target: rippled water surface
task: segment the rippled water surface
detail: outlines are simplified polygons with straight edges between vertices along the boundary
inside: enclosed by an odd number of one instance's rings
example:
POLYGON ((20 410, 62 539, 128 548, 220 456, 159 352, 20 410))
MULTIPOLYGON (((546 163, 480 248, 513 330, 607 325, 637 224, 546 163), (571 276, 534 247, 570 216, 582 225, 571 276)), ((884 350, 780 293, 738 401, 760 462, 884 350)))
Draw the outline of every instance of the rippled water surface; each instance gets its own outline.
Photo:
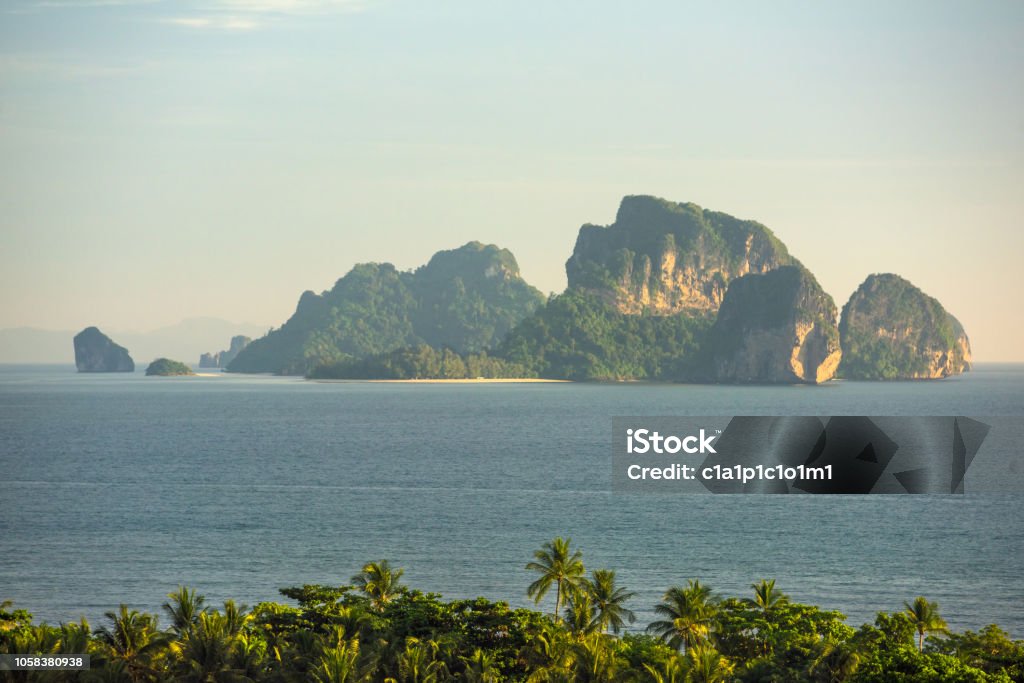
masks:
POLYGON ((279 598, 277 588, 306 583, 344 583, 366 560, 386 558, 406 568, 406 583, 450 597, 485 596, 524 606, 530 577, 523 567, 534 549, 555 536, 571 536, 590 568, 615 568, 623 584, 639 594, 632 606, 644 624, 665 587, 696 577, 726 595, 747 594, 751 583, 770 576, 793 598, 846 612, 855 626, 920 594, 937 601, 951 627, 975 629, 995 621, 1021 639, 1024 630, 1024 496, 1007 495, 845 497, 624 495, 610 492, 611 417, 618 415, 812 414, 1024 416, 1024 366, 987 366, 951 381, 910 383, 835 383, 822 387, 733 387, 676 385, 311 383, 299 379, 239 376, 152 378, 135 375, 77 375, 71 367, 0 366, 0 596, 52 623, 86 616, 95 623, 120 602, 154 612, 179 582, 196 587, 214 602, 230 597, 249 603, 279 598))

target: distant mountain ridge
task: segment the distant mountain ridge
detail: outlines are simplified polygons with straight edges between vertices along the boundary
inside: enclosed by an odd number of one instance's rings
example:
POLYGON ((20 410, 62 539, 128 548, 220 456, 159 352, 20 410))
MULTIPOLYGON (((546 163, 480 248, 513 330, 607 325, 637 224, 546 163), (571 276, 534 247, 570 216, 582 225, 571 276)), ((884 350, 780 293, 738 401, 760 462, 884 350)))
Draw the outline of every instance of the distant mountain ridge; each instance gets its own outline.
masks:
MULTIPOLYGON (((178 323, 146 332, 125 331, 114 328, 107 330, 142 365, 162 356, 195 359, 208 350, 222 347, 225 341, 235 335, 258 336, 265 334, 269 326, 246 323, 234 323, 224 319, 209 317, 196 317, 183 320, 178 323)), ((73 364, 75 360, 72 339, 80 330, 46 330, 30 327, 0 329, 0 363, 52 363, 73 364)))

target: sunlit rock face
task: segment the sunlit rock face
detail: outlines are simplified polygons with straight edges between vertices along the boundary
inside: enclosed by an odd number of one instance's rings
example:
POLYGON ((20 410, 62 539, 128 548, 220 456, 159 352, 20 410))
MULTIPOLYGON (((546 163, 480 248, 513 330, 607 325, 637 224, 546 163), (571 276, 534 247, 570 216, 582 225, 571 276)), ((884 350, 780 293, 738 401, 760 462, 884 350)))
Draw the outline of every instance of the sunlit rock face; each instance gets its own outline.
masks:
POLYGON ((843 358, 839 371, 843 378, 871 380, 936 379, 967 372, 971 367, 971 349, 969 340, 961 324, 940 303, 900 276, 892 274, 875 274, 868 277, 853 294, 843 309, 839 327, 843 358))

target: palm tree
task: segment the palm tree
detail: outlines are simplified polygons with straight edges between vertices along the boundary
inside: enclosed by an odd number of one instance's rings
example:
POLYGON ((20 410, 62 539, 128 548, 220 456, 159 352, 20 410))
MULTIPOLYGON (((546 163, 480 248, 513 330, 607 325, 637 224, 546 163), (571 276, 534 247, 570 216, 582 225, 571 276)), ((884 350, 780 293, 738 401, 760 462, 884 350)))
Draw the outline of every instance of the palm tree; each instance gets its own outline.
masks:
POLYGON ((809 673, 815 676, 815 680, 825 683, 842 683, 850 679, 858 668, 861 662, 861 656, 855 646, 848 642, 830 635, 820 644, 821 652, 809 668, 809 673))
POLYGON ((927 601, 924 597, 918 596, 912 604, 904 602, 905 607, 904 614, 908 616, 919 635, 919 652, 923 652, 923 640, 926 632, 947 632, 947 624, 939 614, 937 603, 927 601))
POLYGON ((109 650, 109 659, 122 662, 132 681, 140 681, 154 671, 152 664, 154 660, 168 644, 169 639, 166 634, 157 631, 155 617, 129 609, 125 604, 121 604, 118 612, 106 612, 105 616, 111 623, 98 629, 95 633, 98 638, 109 650))
POLYGON ((434 658, 434 654, 430 646, 422 643, 417 638, 409 637, 406 641, 405 651, 398 657, 399 680, 403 683, 435 683, 443 678, 445 671, 444 664, 434 658))
POLYGON ((764 580, 751 586, 755 593, 755 597, 747 602, 759 607, 766 613, 770 612, 776 607, 789 602, 788 596, 780 591, 775 590, 775 579, 770 580, 764 580))
POLYGON ((688 657, 690 665, 689 669, 688 680, 694 683, 723 683, 730 680, 735 667, 728 659, 707 644, 696 645, 689 653, 688 657))
POLYGON ((531 672, 527 679, 528 683, 555 683, 574 680, 570 667, 573 661, 573 654, 565 629, 550 622, 543 622, 531 643, 524 652, 525 659, 531 672))
POLYGON ((579 683, 604 683, 618 680, 617 675, 619 665, 612 639, 604 634, 592 633, 585 636, 572 647, 573 655, 573 662, 572 669, 574 676, 573 680, 579 683))
POLYGON ((368 596, 375 607, 379 609, 405 588, 398 582, 404 573, 403 569, 393 569, 387 559, 379 562, 370 562, 364 565, 361 572, 351 578, 351 582, 368 596))
POLYGON ((535 560, 526 565, 527 570, 539 572, 541 576, 528 587, 527 595, 539 603, 547 593, 552 584, 556 584, 556 600, 554 613, 556 620, 567 588, 577 586, 585 570, 580 551, 571 552, 571 540, 558 537, 544 545, 534 553, 535 560))
POLYGON ((624 603, 636 594, 616 586, 616 576, 614 570, 595 570, 590 580, 585 583, 594 611, 597 630, 604 632, 610 628, 617 635, 627 620, 630 624, 636 621, 635 613, 624 607, 624 603))
POLYGON ((643 667, 652 680, 652 683, 684 683, 688 672, 688 660, 678 655, 676 655, 664 661, 659 668, 653 666, 645 663, 643 667))
POLYGON ((228 634, 232 637, 238 636, 242 631, 246 624, 255 619, 252 614, 247 612, 247 605, 237 605, 234 600, 229 599, 224 602, 224 608, 225 628, 228 634))
POLYGON ((666 592, 661 603, 655 607, 655 613, 666 618, 650 623, 648 631, 660 636, 670 646, 682 649, 684 655, 687 649, 703 641, 710 633, 717 610, 717 599, 708 587, 703 585, 697 580, 689 580, 685 588, 677 586, 671 587, 666 592))
POLYGON ((238 640, 237 633, 233 633, 230 618, 218 612, 202 612, 195 623, 175 646, 179 656, 176 680, 186 683, 229 682, 246 680, 245 674, 234 666, 236 660, 235 653, 238 640))
POLYGON ((466 667, 464 678, 468 683, 497 683, 500 679, 500 674, 497 664, 493 655, 478 648, 476 648, 470 658, 465 659, 466 667))
POLYGON ((195 590, 190 590, 184 586, 179 586, 177 590, 167 595, 170 600, 161 606, 171 619, 170 628, 177 633, 181 634, 187 631, 198 621, 199 615, 205 611, 205 597, 197 594, 195 590))
POLYGON ((565 615, 565 620, 572 633, 579 635, 589 634, 597 628, 596 610, 590 592, 583 584, 569 591, 568 604, 565 615))
POLYGON ((317 666, 311 673, 312 679, 318 683, 352 683, 365 680, 369 677, 358 665, 359 653, 359 642, 356 638, 350 641, 342 641, 334 647, 325 648, 317 666))

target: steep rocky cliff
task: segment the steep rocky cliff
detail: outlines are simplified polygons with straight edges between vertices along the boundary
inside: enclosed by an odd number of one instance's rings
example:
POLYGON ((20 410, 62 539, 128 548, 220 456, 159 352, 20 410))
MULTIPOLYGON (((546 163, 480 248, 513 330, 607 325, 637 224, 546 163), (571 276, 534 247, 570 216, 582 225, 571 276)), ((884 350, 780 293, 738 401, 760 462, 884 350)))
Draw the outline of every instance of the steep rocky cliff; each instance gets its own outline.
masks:
POLYGON ((425 265, 413 272, 400 272, 391 264, 359 264, 337 282, 331 290, 318 294, 308 291, 301 295, 295 314, 281 327, 247 345, 227 367, 230 372, 268 372, 284 374, 302 374, 323 363, 335 363, 422 344, 438 348, 449 347, 459 352, 477 352, 495 345, 516 324, 544 302, 543 294, 522 280, 516 260, 509 250, 473 241, 457 249, 439 252, 425 265))
POLYGON ((614 223, 606 227, 585 225, 580 229, 574 251, 566 265, 569 287, 597 294, 620 313, 637 314, 714 313, 720 306, 730 281, 749 273, 763 273, 781 266, 797 263, 789 254, 785 246, 762 224, 703 209, 693 203, 677 203, 650 196, 627 196, 622 201, 614 223))
POLYGON ((199 368, 226 368, 229 363, 253 340, 249 337, 244 335, 234 335, 230 341, 229 348, 215 353, 204 353, 200 355, 199 368))
POLYGON ((809 271, 799 266, 785 266, 763 274, 750 274, 735 280, 730 284, 708 338, 706 350, 710 357, 711 380, 722 382, 753 383, 819 383, 832 379, 837 369, 841 356, 836 318, 836 307, 831 297, 823 291, 809 271))
POLYGON ((89 327, 76 334, 73 341, 76 365, 78 372, 134 372, 134 363, 127 350, 117 344, 95 327, 89 327))
POLYGON ((840 376, 852 379, 882 380, 943 378, 969 370, 971 366, 971 350, 968 338, 961 324, 937 301, 906 280, 894 274, 875 274, 868 277, 853 294, 843 309, 839 328, 843 353, 840 376))

